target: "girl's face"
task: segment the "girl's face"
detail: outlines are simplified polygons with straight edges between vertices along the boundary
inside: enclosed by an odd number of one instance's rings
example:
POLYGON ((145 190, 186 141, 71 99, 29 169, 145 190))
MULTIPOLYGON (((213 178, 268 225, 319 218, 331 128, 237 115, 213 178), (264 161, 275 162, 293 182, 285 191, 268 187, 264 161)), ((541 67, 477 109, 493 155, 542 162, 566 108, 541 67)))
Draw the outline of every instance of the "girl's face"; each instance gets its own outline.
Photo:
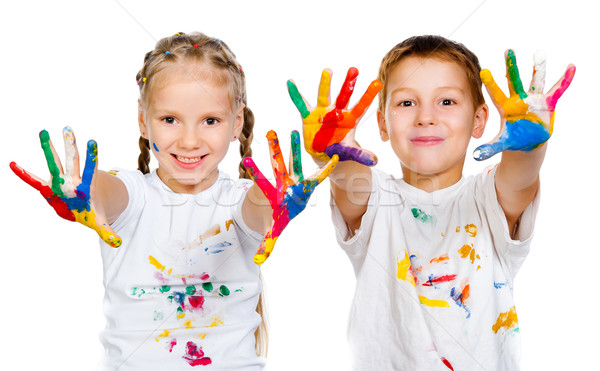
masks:
POLYGON ((159 164, 157 174, 164 183, 175 192, 194 194, 213 186, 218 177, 218 165, 227 153, 229 144, 239 137, 243 124, 243 105, 233 110, 227 84, 219 81, 219 74, 203 64, 188 64, 171 64, 153 77, 155 81, 145 103, 140 101, 138 116, 141 135, 149 140, 151 150, 159 164))
POLYGON ((412 185, 420 188, 421 180, 426 190, 446 188, 460 180, 467 148, 471 137, 481 137, 487 118, 487 108, 486 104, 474 109, 470 88, 465 72, 456 63, 435 59, 410 56, 400 61, 391 72, 388 84, 388 95, 384 115, 378 112, 378 116, 382 138, 391 140, 392 148, 400 160, 405 181, 412 185))

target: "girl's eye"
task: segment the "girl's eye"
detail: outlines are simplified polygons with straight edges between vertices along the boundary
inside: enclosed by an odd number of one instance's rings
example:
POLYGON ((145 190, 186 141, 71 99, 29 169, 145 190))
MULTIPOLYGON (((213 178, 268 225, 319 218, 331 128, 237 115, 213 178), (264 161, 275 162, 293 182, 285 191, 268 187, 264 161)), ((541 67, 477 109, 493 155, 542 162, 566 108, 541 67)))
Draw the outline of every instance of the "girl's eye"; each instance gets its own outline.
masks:
POLYGON ((218 119, 214 118, 207 118, 209 119, 205 119, 207 120, 205 121, 208 126, 210 126, 214 125, 218 123, 218 119))
POLYGON ((450 99, 443 99, 441 103, 443 105, 451 105, 456 104, 456 102, 450 99))
POLYGON ((164 122, 168 124, 172 124, 171 125, 176 123, 178 121, 173 117, 165 117, 161 120, 164 122))

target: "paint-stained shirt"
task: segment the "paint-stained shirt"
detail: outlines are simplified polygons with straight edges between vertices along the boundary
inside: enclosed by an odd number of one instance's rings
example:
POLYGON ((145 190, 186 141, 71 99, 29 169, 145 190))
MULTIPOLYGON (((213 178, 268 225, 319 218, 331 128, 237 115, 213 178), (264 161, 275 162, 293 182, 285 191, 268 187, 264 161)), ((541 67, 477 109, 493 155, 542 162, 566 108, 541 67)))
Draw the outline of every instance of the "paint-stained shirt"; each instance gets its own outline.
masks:
POLYGON ((352 349, 354 370, 518 370, 520 358, 520 334, 512 291, 514 278, 529 250, 539 197, 538 195, 521 216, 515 239, 511 239, 505 216, 498 202, 494 182, 495 168, 461 180, 448 188, 428 193, 375 169, 372 170, 372 192, 359 229, 352 235, 335 204, 332 211, 338 241, 352 262, 357 280, 349 321, 348 336, 352 349))
POLYGON ((111 227, 122 237, 122 245, 115 249, 101 242, 105 289, 104 308, 107 324, 100 337, 106 350, 101 370, 189 370, 197 366, 212 370, 263 370, 265 359, 256 355, 254 333, 262 320, 255 310, 262 287, 259 277, 259 269, 252 260, 262 237, 244 224, 241 214, 241 205, 245 194, 252 184, 249 180, 234 181, 222 172, 213 186, 195 195, 174 193, 162 182, 155 172, 145 175, 137 171, 118 170, 110 172, 124 182, 130 199, 125 210, 111 227))

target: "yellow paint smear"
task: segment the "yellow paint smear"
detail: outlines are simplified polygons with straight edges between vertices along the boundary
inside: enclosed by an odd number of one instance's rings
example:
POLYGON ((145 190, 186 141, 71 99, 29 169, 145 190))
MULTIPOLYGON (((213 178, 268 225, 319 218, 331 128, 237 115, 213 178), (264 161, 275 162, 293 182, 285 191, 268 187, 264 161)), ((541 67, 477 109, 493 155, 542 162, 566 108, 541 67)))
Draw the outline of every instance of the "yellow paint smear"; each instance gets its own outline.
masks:
POLYGON ((170 333, 170 331, 168 330, 164 330, 163 333, 162 333, 156 338, 154 339, 158 342, 160 337, 168 337, 170 333))
POLYGON ((228 220, 225 222, 226 230, 229 231, 230 226, 233 225, 233 220, 231 219, 229 220, 228 220))
POLYGON ((491 327, 495 334, 503 327, 505 333, 508 330, 516 328, 518 325, 518 320, 515 307, 513 306, 510 310, 506 312, 500 313, 495 324, 491 327))
POLYGON ((150 263, 151 264, 157 268, 155 269, 161 270, 159 271, 164 271, 165 267, 165 266, 161 264, 158 260, 153 257, 154 256, 149 255, 149 259, 150 263))
POLYGON ((397 278, 401 280, 406 281, 410 283, 415 287, 416 287, 414 276, 410 270, 411 266, 409 256, 405 249, 400 254, 404 253, 403 259, 401 260, 397 256, 397 278))
POLYGON ((191 325, 191 320, 189 320, 184 322, 184 328, 187 329, 193 329, 196 328, 191 325))
POLYGON ((217 327, 219 325, 223 325, 224 323, 217 317, 216 316, 213 320, 213 322, 207 327, 217 327))
POLYGON ((202 243, 204 239, 218 235, 220 232, 220 227, 218 224, 214 224, 216 225, 211 226, 208 230, 201 235, 200 234, 199 239, 200 243, 202 243))
POLYGON ((436 300, 430 299, 424 296, 419 295, 419 299, 421 304, 431 307, 449 307, 449 303, 443 300, 436 300))
POLYGON ((463 228, 465 228, 465 232, 471 236, 469 237, 475 237, 477 234, 478 230, 476 225, 472 224, 468 224, 463 228))
POLYGON ((474 250, 473 244, 469 245, 463 245, 458 251, 458 252, 462 258, 466 258, 469 257, 471 261, 471 263, 474 263, 475 259, 479 259, 480 257, 479 255, 475 253, 475 248, 474 250))

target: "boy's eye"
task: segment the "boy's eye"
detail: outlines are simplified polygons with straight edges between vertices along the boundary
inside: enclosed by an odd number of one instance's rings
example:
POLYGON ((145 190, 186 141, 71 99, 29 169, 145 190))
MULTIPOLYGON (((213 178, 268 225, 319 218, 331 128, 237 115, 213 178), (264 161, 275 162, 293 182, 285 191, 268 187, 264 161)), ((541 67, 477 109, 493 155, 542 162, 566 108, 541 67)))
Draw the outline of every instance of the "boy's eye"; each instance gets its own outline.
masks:
POLYGON ((451 105, 456 104, 456 102, 450 99, 443 99, 441 103, 443 105, 451 105))
POLYGON ((410 100, 407 100, 399 102, 398 106, 403 107, 408 107, 413 105, 413 102, 409 101, 410 100))

